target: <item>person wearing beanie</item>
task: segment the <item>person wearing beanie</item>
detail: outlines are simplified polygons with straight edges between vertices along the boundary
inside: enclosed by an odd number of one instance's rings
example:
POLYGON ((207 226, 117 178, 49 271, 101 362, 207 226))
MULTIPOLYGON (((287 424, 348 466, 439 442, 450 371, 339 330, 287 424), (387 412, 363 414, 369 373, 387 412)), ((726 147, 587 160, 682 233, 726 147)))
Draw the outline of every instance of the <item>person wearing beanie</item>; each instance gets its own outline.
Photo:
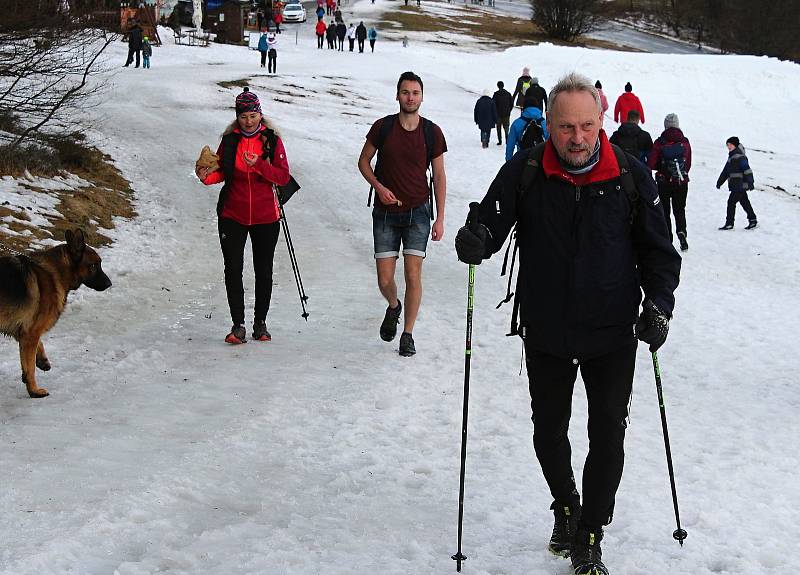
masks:
POLYGON ((609 107, 608 100, 603 91, 601 82, 598 79, 595 83, 595 87, 597 90, 600 97, 602 109, 603 113, 605 114, 609 107))
POLYGON ((609 138, 610 142, 618 146, 641 161, 642 163, 647 164, 649 154, 653 146, 653 142, 650 134, 638 125, 639 115, 637 111, 633 110, 628 112, 627 121, 620 126, 609 138))
POLYGON ((274 253, 280 227, 279 201, 276 195, 276 186, 284 186, 292 182, 283 141, 264 119, 258 96, 246 87, 235 99, 236 117, 225 131, 217 151, 220 167, 213 171, 204 167, 196 167, 196 175, 206 185, 223 184, 217 203, 218 231, 224 264, 225 287, 233 326, 224 341, 231 344, 246 343, 245 313, 243 279, 244 248, 249 234, 252 248, 255 279, 255 306, 252 336, 254 340, 268 341, 272 338, 266 326, 266 318, 270 307, 274 253))
POLYGON ((524 67, 521 75, 517 80, 514 92, 513 91, 512 98, 515 102, 515 106, 521 109, 523 108, 523 102, 525 94, 530 86, 532 82, 529 69, 528 67, 524 67))
POLYGON ((728 158, 715 186, 719 190, 723 183, 728 182, 729 196, 727 204, 726 222, 719 230, 732 230, 734 225, 736 205, 740 204, 745 211, 748 219, 748 224, 745 229, 751 230, 757 226, 757 218, 746 192, 754 189, 754 180, 753 173, 746 156, 744 147, 740 142, 738 137, 732 136, 725 141, 728 151, 728 158))
POLYGON ((688 250, 687 233, 685 210, 688 192, 689 174, 691 166, 691 147, 689 141, 684 135, 680 128, 678 114, 670 113, 664 119, 664 130, 654 143, 648 158, 648 165, 651 169, 656 171, 655 177, 666 222, 672 240, 671 210, 675 219, 675 228, 682 251, 688 250))
POLYGON ((487 89, 477 101, 474 108, 474 121, 479 128, 482 146, 484 149, 488 148, 491 130, 497 126, 498 122, 498 115, 495 103, 491 96, 491 91, 487 89))
POLYGON ((626 121, 630 110, 635 110, 639 113, 641 125, 645 123, 645 117, 642 105, 640 99, 633 93, 631 84, 628 82, 625 86, 625 92, 619 96, 616 102, 614 112, 614 121, 620 123, 626 121))
POLYGON ((531 106, 537 107, 542 113, 546 112, 547 106, 547 91, 540 85, 537 77, 532 77, 531 84, 526 92, 525 92, 523 100, 523 110, 531 106))
POLYGON ((150 59, 152 55, 152 47, 149 41, 149 37, 144 35, 142 45, 142 65, 143 69, 150 69, 150 59))
POLYGON ((510 115, 514 106, 512 94, 504 89, 504 82, 498 80, 497 84, 498 90, 495 91, 492 98, 495 104, 498 118, 496 127, 497 131, 497 145, 502 145, 503 141, 503 133, 507 141, 509 133, 510 115))

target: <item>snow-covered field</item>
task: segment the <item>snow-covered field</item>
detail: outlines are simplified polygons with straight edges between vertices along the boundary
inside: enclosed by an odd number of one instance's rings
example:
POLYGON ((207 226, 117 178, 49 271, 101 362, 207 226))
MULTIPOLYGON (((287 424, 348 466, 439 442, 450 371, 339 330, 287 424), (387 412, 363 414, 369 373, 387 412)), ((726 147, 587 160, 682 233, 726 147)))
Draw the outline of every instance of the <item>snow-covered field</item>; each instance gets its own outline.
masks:
MULTIPOLYGON (((502 162, 502 147, 481 148, 471 114, 477 96, 502 78, 510 87, 526 64, 547 88, 571 69, 601 79, 612 103, 627 80, 644 102, 647 129, 656 137, 665 114, 675 111, 695 151, 687 209, 689 241, 670 336, 660 356, 682 519, 689 536, 682 550, 671 536, 674 524, 653 376, 646 349, 641 349, 627 441, 627 462, 614 518, 604 540, 604 558, 614 574, 780 574, 793 568, 799 536, 797 344, 800 224, 800 154, 792 137, 800 132, 800 66, 765 58, 631 54, 541 45, 494 52, 379 40, 374 55, 316 50, 312 21, 282 34, 276 77, 258 67, 258 53, 239 47, 213 45, 206 49, 166 44, 154 50, 151 70, 121 69, 110 77, 114 87, 90 113, 101 128, 89 138, 113 156, 136 190, 139 218, 117 227, 114 246, 101 252, 114 288, 104 293, 80 290, 45 341, 54 369, 38 377, 52 396, 31 401, 21 383, 15 342, 0 341, 0 573, 5 575, 86 574, 428 574, 455 570, 456 531, 467 267, 457 261, 452 244, 470 201, 480 198, 502 162), (246 78, 284 138, 292 171, 304 188, 286 210, 306 290, 310 319, 303 321, 285 244, 279 244, 269 325, 275 341, 231 347, 222 343, 229 326, 214 213, 217 189, 202 186, 193 176, 194 161, 203 145, 216 146, 240 88, 222 89, 216 82, 246 78), (448 202, 445 240, 430 245, 422 308, 415 334, 419 354, 408 360, 377 337, 385 306, 375 284, 367 188, 355 165, 365 135, 373 120, 396 109, 395 82, 409 68, 425 79, 423 113, 441 125, 447 139, 448 202), (727 193, 713 188, 733 134, 747 147, 757 183, 751 198, 761 225, 746 232, 740 210, 735 231, 721 233, 727 193)), ((552 525, 549 495, 532 450, 527 377, 520 377, 520 340, 506 338, 510 308, 494 309, 506 289, 498 256, 477 269, 464 534, 466 574, 567 574, 569 564, 544 550, 552 525)), ((578 384, 571 432, 577 473, 587 449, 585 395, 578 384)), ((359 6, 367 26, 383 0, 359 6)), ((108 55, 121 66, 127 47, 119 42, 108 55)))

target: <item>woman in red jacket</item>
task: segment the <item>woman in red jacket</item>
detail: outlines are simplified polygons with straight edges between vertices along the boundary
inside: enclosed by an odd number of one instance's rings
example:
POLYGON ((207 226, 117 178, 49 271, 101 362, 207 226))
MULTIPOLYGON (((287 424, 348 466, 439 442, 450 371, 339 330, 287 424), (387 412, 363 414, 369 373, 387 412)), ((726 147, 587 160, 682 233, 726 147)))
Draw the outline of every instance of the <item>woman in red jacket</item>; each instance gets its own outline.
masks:
POLYGON ((245 87, 235 100, 236 119, 224 132, 217 154, 220 159, 220 168, 214 171, 204 168, 195 168, 198 177, 206 186, 223 182, 217 206, 219 237, 223 255, 226 290, 233 326, 225 341, 232 344, 246 343, 246 337, 244 305, 243 272, 244 249, 248 233, 251 240, 255 278, 255 306, 252 338, 267 342, 272 338, 266 327, 266 318, 271 300, 273 260, 280 227, 280 212, 275 187, 289 183, 289 167, 282 141, 268 125, 262 114, 259 99, 245 87))

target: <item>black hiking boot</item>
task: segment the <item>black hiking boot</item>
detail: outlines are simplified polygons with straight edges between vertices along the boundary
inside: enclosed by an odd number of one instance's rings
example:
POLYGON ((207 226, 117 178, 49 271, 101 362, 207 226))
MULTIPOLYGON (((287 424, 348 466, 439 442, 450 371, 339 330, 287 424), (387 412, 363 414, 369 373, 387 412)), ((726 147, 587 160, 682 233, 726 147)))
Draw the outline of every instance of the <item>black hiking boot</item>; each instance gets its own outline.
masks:
POLYGON ((547 548, 554 554, 563 557, 568 557, 570 554, 572 543, 576 533, 581 511, 580 504, 567 504, 554 501, 550 508, 554 513, 554 528, 547 548))
POLYGON ((681 251, 686 251, 690 248, 689 247, 686 237, 686 233, 684 232, 677 232, 678 239, 680 244, 680 247, 681 251))
POLYGON ((253 327, 252 338, 257 341, 271 341, 271 335, 267 329, 266 324, 264 320, 260 321, 254 321, 253 327))
POLYGON ((609 575, 608 570, 601 560, 602 554, 600 543, 603 537, 602 529, 589 529, 584 526, 580 526, 577 530, 572 546, 571 553, 571 561, 574 575, 609 575))
POLYGON ((389 342, 395 338, 397 330, 397 325, 399 322, 400 315, 402 311, 402 305, 398 299, 398 304, 396 308, 388 307, 385 313, 385 316, 380 328, 380 336, 382 340, 389 342))
POLYGON ((717 229, 721 230, 732 230, 734 227, 733 223, 726 223, 721 227, 717 229))
POLYGON ((246 343, 246 330, 244 325, 233 325, 230 333, 226 336, 225 341, 230 344, 236 345, 246 343))
POLYGON ((399 347, 399 355, 406 357, 410 357, 415 355, 416 351, 414 341, 411 333, 403 332, 401 335, 399 347))
POLYGON ((750 220, 748 224, 745 228, 746 230, 750 230, 756 228, 758 224, 756 220, 750 220))

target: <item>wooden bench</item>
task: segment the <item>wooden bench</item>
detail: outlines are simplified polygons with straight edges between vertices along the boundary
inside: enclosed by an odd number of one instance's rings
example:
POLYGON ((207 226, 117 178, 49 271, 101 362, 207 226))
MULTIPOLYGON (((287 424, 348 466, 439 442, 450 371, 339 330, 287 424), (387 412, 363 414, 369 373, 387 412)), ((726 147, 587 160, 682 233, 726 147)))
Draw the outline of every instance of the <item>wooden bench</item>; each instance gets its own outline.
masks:
POLYGON ((173 29, 173 35, 175 44, 184 44, 183 40, 186 40, 185 44, 188 45, 190 44, 190 38, 185 34, 177 30, 173 29))

